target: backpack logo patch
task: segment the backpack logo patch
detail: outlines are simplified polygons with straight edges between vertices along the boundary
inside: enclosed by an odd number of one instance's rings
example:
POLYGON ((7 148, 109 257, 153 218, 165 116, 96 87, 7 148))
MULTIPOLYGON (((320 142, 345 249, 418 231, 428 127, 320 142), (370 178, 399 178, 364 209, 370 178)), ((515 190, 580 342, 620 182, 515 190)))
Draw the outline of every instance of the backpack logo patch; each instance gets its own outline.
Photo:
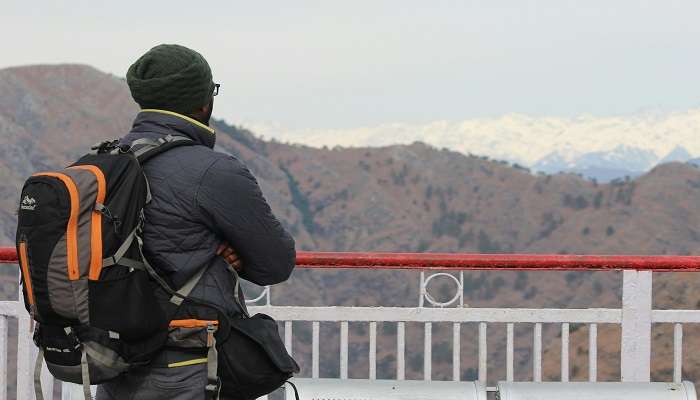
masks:
POLYGON ((26 194, 21 203, 21 207, 19 207, 23 210, 28 210, 32 211, 36 209, 37 203, 35 199, 30 197, 26 194))

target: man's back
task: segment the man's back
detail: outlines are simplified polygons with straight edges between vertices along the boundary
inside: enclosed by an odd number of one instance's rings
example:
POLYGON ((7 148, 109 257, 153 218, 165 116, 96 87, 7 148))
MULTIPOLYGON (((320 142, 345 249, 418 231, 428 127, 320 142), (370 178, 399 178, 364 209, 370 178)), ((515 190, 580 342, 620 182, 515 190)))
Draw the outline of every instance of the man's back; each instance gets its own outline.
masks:
MULTIPOLYGON (((208 123, 218 86, 212 82, 208 63, 197 53, 177 45, 160 45, 148 52, 129 69, 127 80, 135 100, 142 106, 131 132, 120 141, 126 146, 140 139, 163 139, 169 136, 179 136, 191 139, 192 145, 175 147, 147 161, 144 168, 150 186, 151 202, 144 208, 145 222, 143 231, 144 255, 157 272, 176 290, 196 281, 190 296, 215 305, 231 317, 240 316, 244 302, 241 295, 238 302, 234 296, 238 276, 260 285, 274 284, 287 280, 295 264, 294 241, 271 212, 254 177, 240 161, 230 156, 213 151, 216 135, 208 123), (221 247, 237 254, 239 261, 232 265, 219 255, 221 247), (234 267, 239 270, 238 275, 231 272, 234 267)), ((192 400, 205 398, 205 386, 212 381, 207 376, 207 348, 192 346, 192 340, 172 332, 166 347, 147 367, 135 369, 99 387, 98 399, 149 399, 192 400)), ((210 308, 194 302, 185 301, 172 319, 213 319, 219 315, 210 308)))
MULTIPOLYGON (((141 138, 156 138, 171 135, 184 136, 193 140, 195 145, 175 148, 148 161, 144 168, 151 188, 152 200, 145 210, 144 247, 146 256, 160 274, 176 287, 180 287, 203 267, 210 265, 203 282, 209 282, 208 276, 217 277, 218 285, 231 286, 225 260, 216 256, 217 247, 224 242, 236 249, 243 262, 242 277, 261 285, 275 284, 286 280, 294 267, 294 241, 271 212, 254 178, 241 162, 230 156, 212 150, 215 133, 181 117, 156 111, 142 111, 136 119, 132 132, 123 139, 126 144, 141 138)), ((205 298, 223 306, 232 311, 237 310, 226 287, 218 294, 209 292, 205 298)), ((203 287, 195 287, 194 297, 203 287)))

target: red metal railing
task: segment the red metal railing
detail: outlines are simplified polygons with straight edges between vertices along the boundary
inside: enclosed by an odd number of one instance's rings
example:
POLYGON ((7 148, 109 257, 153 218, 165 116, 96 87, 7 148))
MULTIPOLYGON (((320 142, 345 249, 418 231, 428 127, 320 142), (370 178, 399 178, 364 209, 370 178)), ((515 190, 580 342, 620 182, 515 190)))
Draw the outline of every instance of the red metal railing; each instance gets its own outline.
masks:
POLYGON ((16 249, 11 247, 0 247, 0 263, 9 263, 16 264, 18 261, 17 256, 16 249))
MULTIPOLYGON (((639 270, 688 272, 693 271, 700 271, 700 256, 599 256, 569 255, 481 254, 405 253, 353 253, 331 252, 297 252, 297 266, 304 268, 370 269, 409 269, 432 270, 458 269, 493 270, 503 269, 512 270, 639 270)), ((18 262, 15 248, 0 247, 0 263, 13 264, 18 262)))

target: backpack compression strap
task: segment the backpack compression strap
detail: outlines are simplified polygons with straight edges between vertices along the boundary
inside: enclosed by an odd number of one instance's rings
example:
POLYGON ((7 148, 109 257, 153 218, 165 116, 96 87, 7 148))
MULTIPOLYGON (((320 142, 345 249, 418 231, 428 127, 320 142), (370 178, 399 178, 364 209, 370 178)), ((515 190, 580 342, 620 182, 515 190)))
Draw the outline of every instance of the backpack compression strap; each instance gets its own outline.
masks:
MULTIPOLYGON (((156 139, 143 138, 133 141, 129 149, 141 165, 142 165, 154 157, 167 151, 175 147, 186 145, 195 145, 194 141, 188 138, 180 136, 169 135, 156 139)), ((150 203, 152 197, 148 180, 146 180, 146 187, 147 193, 146 204, 150 203)), ((118 148, 113 151, 120 151, 118 148)))

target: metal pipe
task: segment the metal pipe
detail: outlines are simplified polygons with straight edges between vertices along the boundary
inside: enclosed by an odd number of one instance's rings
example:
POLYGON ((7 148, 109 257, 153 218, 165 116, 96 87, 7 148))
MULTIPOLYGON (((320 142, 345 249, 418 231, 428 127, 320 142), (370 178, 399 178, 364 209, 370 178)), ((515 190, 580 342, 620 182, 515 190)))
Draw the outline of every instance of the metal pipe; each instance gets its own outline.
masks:
POLYGON ((566 255, 495 254, 395 253, 344 253, 322 252, 298 252, 297 257, 297 264, 301 267, 334 268, 411 269, 427 270, 466 269, 488 270, 493 269, 539 270, 615 270, 700 271, 700 256, 622 256, 566 255))
MULTIPOLYGON (((373 269, 458 270, 603 270, 700 271, 700 256, 632 256, 568 255, 502 254, 433 253, 373 253, 311 252, 299 251, 297 255, 296 265, 301 268, 350 269, 373 269)), ((17 256, 14 248, 0 246, 0 263, 17 264, 17 256)))

